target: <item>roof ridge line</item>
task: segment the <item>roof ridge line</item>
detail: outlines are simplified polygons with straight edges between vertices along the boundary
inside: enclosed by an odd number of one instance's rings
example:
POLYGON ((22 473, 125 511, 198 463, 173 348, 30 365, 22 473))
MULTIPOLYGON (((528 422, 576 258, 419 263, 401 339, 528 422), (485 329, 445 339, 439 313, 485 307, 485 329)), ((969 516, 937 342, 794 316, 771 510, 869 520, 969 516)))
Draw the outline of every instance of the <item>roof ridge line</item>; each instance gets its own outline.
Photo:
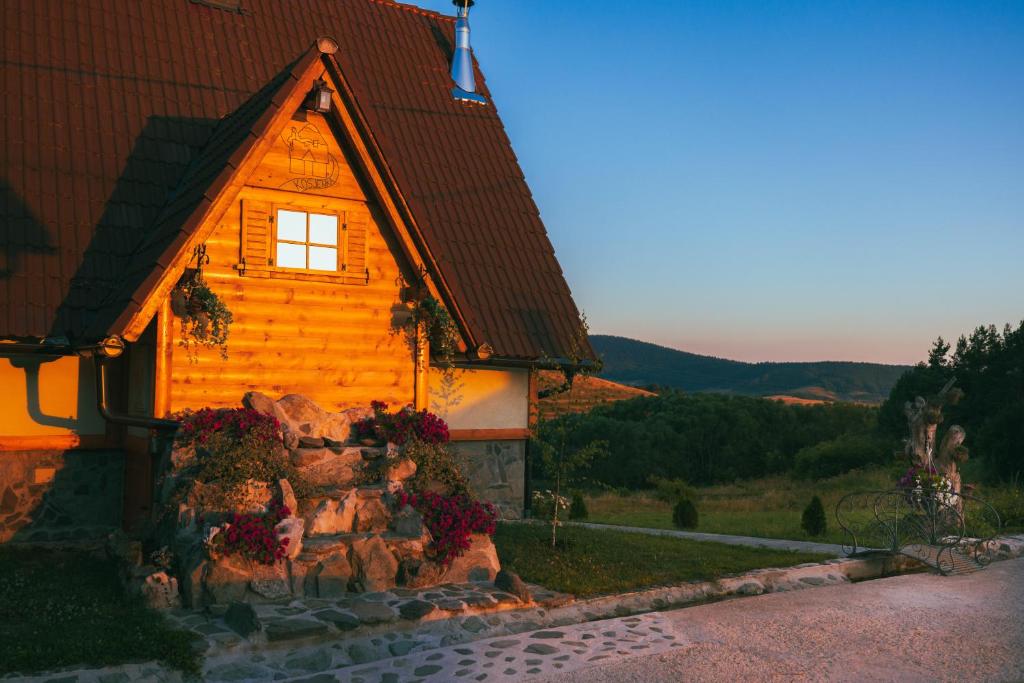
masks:
POLYGON ((449 21, 450 23, 454 23, 455 17, 432 10, 425 9, 418 6, 394 0, 367 0, 370 2, 377 5, 394 7, 398 9, 425 16, 437 18, 449 21))

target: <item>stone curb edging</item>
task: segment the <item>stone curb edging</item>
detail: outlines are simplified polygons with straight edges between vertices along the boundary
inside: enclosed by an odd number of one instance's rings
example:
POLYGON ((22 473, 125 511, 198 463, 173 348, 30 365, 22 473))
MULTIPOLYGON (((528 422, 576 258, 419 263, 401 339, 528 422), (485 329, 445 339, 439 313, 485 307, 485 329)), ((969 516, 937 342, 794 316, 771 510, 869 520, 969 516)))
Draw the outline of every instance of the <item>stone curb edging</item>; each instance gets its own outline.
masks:
MULTIPOLYGON (((535 607, 474 617, 474 629, 464 628, 461 619, 428 622, 422 630, 402 633, 402 640, 410 640, 409 655, 495 637, 646 613, 716 600, 863 581, 921 569, 921 563, 906 557, 876 554, 871 556, 829 560, 786 568, 757 569, 740 575, 708 581, 657 587, 584 599, 551 608, 535 607)), ((275 664, 270 652, 259 666, 269 678, 286 679, 308 677, 324 671, 344 672, 348 667, 364 666, 396 656, 394 639, 365 637, 331 643, 324 642, 290 651, 287 659, 275 664), (312 665, 314 657, 304 657, 327 647, 338 651, 318 665, 292 668, 290 664, 300 661, 312 665)), ((139 673, 148 681, 181 681, 181 674, 150 662, 101 669, 66 670, 29 679, 43 681, 60 680, 78 673, 80 681, 134 680, 139 673), (124 672, 130 679, 107 677, 124 672)), ((208 661, 204 669, 204 680, 230 680, 238 672, 237 666, 254 653, 239 652, 208 661)), ((1024 556, 1024 535, 1001 537, 993 559, 998 561, 1024 556)))

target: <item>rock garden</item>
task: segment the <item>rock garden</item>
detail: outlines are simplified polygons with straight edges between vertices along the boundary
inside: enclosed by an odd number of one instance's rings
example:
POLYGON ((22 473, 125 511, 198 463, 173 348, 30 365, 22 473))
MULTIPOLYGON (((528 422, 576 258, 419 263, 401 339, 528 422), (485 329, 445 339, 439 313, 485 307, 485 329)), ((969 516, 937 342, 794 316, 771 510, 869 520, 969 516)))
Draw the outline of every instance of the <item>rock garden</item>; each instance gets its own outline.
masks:
POLYGON ((302 395, 288 395, 276 401, 254 392, 244 395, 241 409, 206 409, 182 415, 182 426, 161 466, 154 523, 145 541, 115 544, 130 583, 155 608, 223 609, 235 603, 277 603, 294 599, 337 599, 401 588, 411 590, 443 584, 493 581, 501 567, 492 541, 497 517, 492 505, 474 500, 448 446, 446 423, 430 413, 406 408, 391 412, 384 404, 329 413, 302 395))

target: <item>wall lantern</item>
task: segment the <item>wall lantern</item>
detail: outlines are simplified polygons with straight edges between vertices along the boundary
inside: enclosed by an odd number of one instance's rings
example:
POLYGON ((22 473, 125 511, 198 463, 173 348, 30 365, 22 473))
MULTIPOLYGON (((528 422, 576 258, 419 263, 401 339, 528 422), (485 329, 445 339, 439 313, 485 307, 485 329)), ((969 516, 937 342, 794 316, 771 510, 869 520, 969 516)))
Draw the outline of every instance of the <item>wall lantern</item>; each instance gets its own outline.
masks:
POLYGON ((125 343, 121 338, 115 335, 111 335, 101 341, 98 347, 99 352, 106 358, 116 358, 122 355, 125 349, 125 343))
POLYGON ((312 90, 306 104, 307 108, 313 111, 321 113, 328 113, 331 109, 332 96, 334 92, 323 79, 318 79, 314 82, 312 90))

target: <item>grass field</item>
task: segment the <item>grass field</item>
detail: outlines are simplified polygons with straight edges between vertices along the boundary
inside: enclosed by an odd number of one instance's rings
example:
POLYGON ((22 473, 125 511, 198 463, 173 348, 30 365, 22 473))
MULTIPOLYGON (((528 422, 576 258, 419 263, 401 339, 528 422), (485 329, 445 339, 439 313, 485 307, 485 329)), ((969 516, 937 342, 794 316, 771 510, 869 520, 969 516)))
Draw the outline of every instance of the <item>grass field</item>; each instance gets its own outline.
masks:
MULTIPOLYGON (((834 513, 836 504, 843 495, 858 490, 892 489, 894 478, 891 470, 881 469, 854 471, 833 478, 815 481, 803 481, 780 476, 699 488, 696 503, 700 517, 696 531, 795 540, 813 540, 842 543, 845 539, 835 520, 834 513), (801 513, 814 495, 820 496, 825 507, 829 531, 822 537, 810 537, 800 528, 801 513)), ((671 513, 672 505, 640 492, 627 495, 619 493, 603 493, 587 497, 586 502, 590 513, 588 521, 609 524, 672 529, 671 513)), ((981 488, 978 493, 997 507, 1009 531, 1024 528, 1024 495, 1019 489, 1002 487, 998 488, 981 488)))
POLYGON ((502 566, 519 574, 524 580, 581 597, 620 592, 646 587, 696 580, 709 580, 758 568, 785 567, 828 559, 827 555, 771 550, 607 530, 597 530, 575 527, 563 527, 558 531, 559 545, 553 550, 550 545, 550 527, 545 525, 500 524, 495 539, 502 566))
POLYGON ((192 634, 172 628, 161 615, 126 597, 113 563, 81 553, 2 547, 0 551, 0 674, 15 672, 27 673, 75 665, 102 666, 155 659, 187 673, 198 674, 199 659, 191 648, 192 634))

